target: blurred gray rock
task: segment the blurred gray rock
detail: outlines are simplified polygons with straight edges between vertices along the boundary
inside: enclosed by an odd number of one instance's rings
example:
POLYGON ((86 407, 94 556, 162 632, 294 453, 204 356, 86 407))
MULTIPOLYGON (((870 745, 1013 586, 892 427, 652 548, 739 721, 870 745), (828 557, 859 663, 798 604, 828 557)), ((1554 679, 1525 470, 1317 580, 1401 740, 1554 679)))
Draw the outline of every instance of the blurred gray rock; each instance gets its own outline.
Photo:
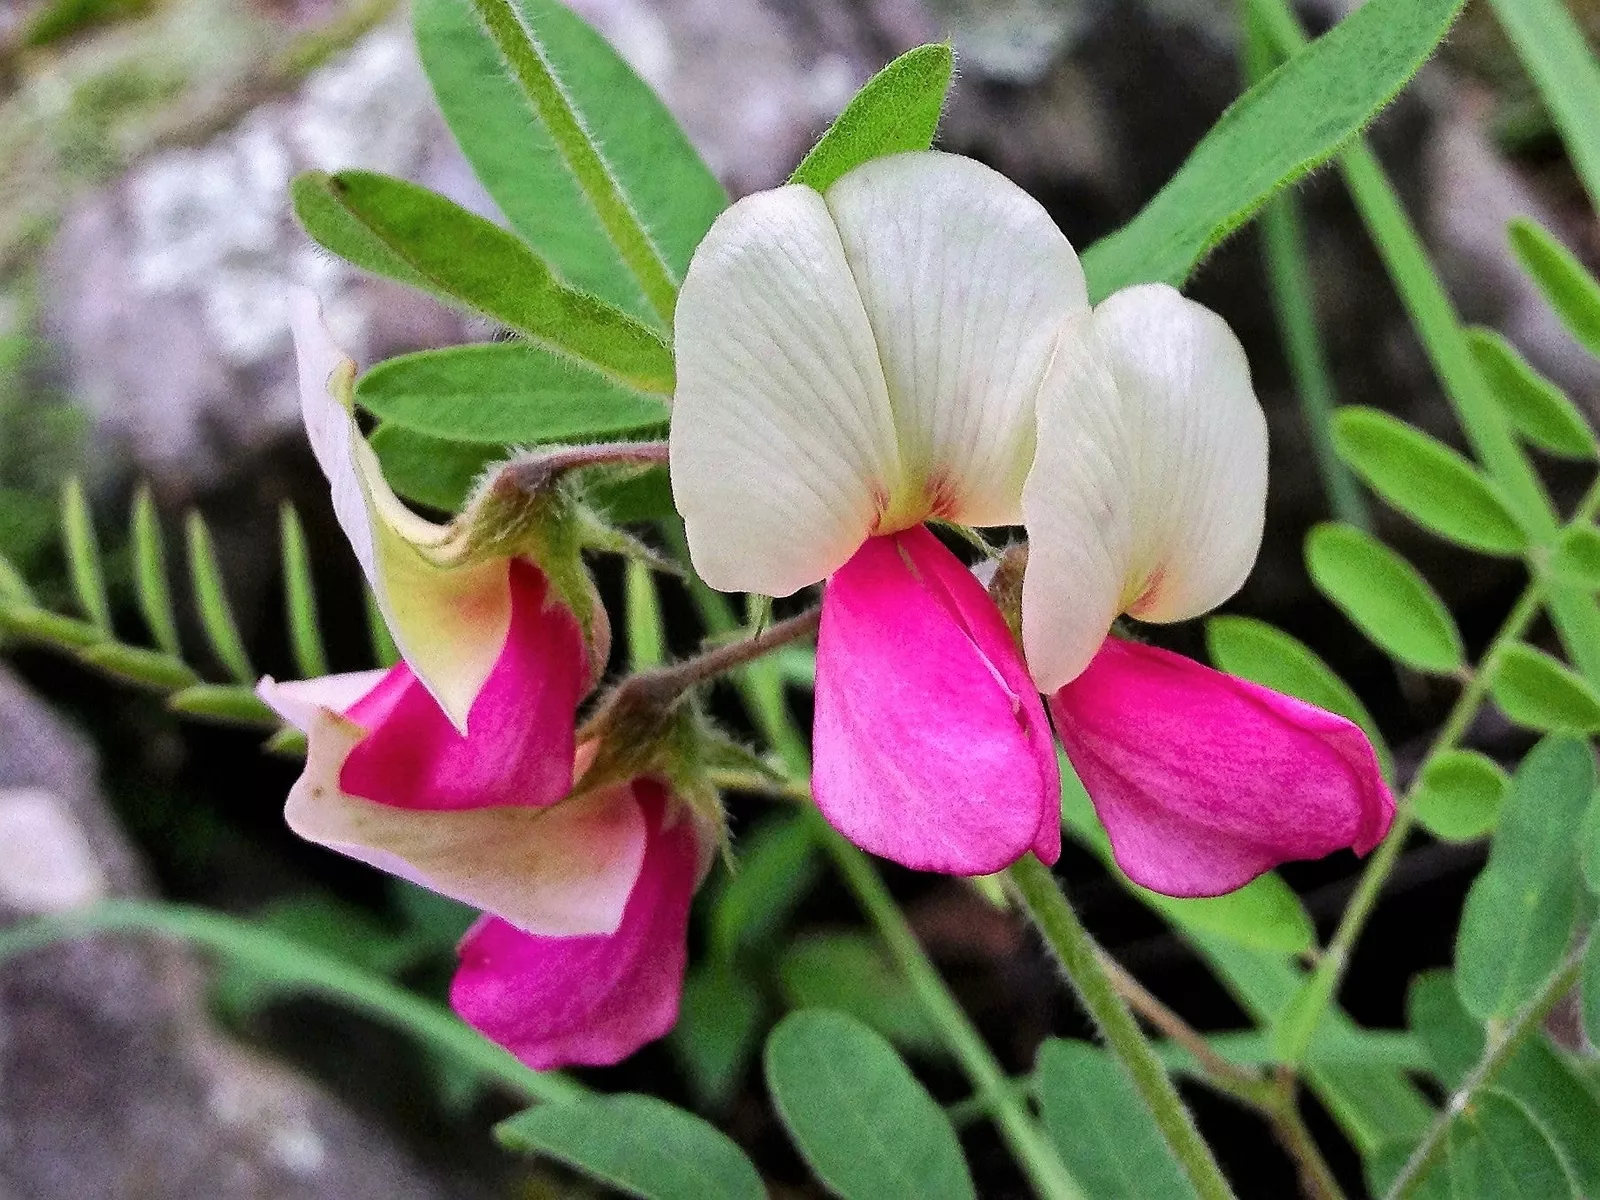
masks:
POLYGON ((61 348, 70 389, 93 415, 100 453, 171 482, 202 486, 216 482, 242 456, 277 437, 296 420, 285 295, 293 285, 311 286, 323 296, 330 323, 343 344, 364 363, 416 347, 461 342, 468 331, 465 320, 411 291, 369 279, 314 247, 292 221, 287 184, 300 169, 361 167, 416 179, 479 211, 491 207, 443 129, 407 30, 393 25, 367 36, 348 54, 311 76, 295 97, 263 105, 208 144, 155 153, 113 185, 89 195, 68 214, 45 264, 47 327, 61 348))
MULTIPOLYGON (((259 1200, 425 1200, 466 1194, 428 1179, 389 1135, 347 1109, 292 1070, 225 1039, 211 1027, 200 1003, 205 976, 191 954, 157 941, 101 938, 63 943, 0 963, 0 1195, 9 1200, 259 1200)), ((110 895, 135 895, 146 887, 144 873, 97 795, 95 762, 84 742, 10 676, 0 671, 0 925, 110 895)))

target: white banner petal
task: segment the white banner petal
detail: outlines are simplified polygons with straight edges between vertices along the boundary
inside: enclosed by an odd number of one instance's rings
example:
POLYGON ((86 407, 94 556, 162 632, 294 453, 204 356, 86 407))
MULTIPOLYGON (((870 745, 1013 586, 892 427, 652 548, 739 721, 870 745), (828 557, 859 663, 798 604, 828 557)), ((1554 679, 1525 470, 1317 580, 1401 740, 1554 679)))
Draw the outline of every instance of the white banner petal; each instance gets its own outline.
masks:
POLYGON ((670 433, 671 481, 696 569, 712 587, 782 596, 821 579, 843 564, 871 531, 886 498, 900 490, 900 465, 888 400, 871 329, 823 198, 807 187, 790 186, 744 198, 721 215, 697 250, 680 293, 675 318, 677 381, 670 433))
POLYGON ((1126 288, 1104 301, 1085 324, 1069 323, 1038 401, 1038 451, 1023 494, 1031 550, 1023 595, 1023 636, 1030 669, 1042 691, 1053 692, 1084 670, 1119 612, 1156 623, 1183 620, 1205 613, 1231 596, 1245 580, 1260 549, 1267 479, 1267 433, 1243 349, 1223 319, 1164 284, 1126 288))
POLYGON ((1224 320, 1166 285, 1130 287, 1111 296, 1095 310, 1094 322, 1124 404, 1135 474, 1132 555, 1125 599, 1130 616, 1154 622, 1183 621, 1211 610, 1235 593, 1249 574, 1261 545, 1267 488, 1267 429, 1243 348, 1224 320))
POLYGON ((1015 524, 1021 520, 1021 487, 1034 451, 1034 402, 1063 317, 1089 308, 1084 277, 1077 255, 1040 204, 1006 178, 973 160, 934 151, 876 158, 843 177, 826 195, 877 344, 908 479, 918 494, 896 500, 884 531, 920 520, 929 513, 971 525, 1015 524))
POLYGON ((1056 355, 1040 390, 1037 409, 1038 447, 1021 499, 1030 545, 1023 583, 1022 636, 1029 669, 1041 691, 1051 693, 1081 672, 1090 662, 1119 612, 1133 542, 1132 513, 1128 492, 1133 474, 1124 408, 1110 368, 1100 350, 1088 313, 1064 323, 1056 355))

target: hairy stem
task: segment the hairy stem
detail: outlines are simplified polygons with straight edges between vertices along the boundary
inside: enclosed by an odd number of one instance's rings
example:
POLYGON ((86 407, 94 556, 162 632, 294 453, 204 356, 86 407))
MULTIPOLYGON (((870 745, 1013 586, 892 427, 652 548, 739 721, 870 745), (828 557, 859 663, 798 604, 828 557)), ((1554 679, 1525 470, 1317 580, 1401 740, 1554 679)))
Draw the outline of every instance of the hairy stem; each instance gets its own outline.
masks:
POLYGON ((571 470, 601 466, 641 466, 668 463, 668 445, 665 441, 643 442, 620 441, 561 447, 551 450, 534 451, 509 463, 503 468, 502 476, 522 490, 531 493, 541 492, 562 475, 571 470))
MULTIPOLYGON (((1330 424, 1336 404, 1335 388, 1317 321, 1304 230, 1298 202, 1292 192, 1287 191, 1268 203, 1261 214, 1262 242, 1270 295, 1281 340, 1314 457, 1331 510, 1337 518, 1362 529, 1371 529, 1371 519, 1365 498, 1352 473, 1335 453, 1330 424)), ((1260 81, 1276 66, 1277 57, 1264 31, 1247 6, 1244 10, 1246 80, 1250 85, 1260 81)))
MULTIPOLYGON (((810 804, 805 807, 818 839, 927 1011, 973 1086, 976 1100, 990 1115, 1038 1195, 1063 1200, 1085 1200, 1085 1195, 1028 1109, 1024 1098, 1015 1088, 934 967, 868 857, 832 830, 810 804)), ((809 752, 784 699, 782 685, 769 664, 746 657, 733 679, 758 729, 800 787, 810 774, 809 752)), ((690 595, 712 635, 728 634, 742 627, 728 599, 691 574, 688 579, 690 595)))
POLYGON ((1116 990, 1139 1017, 1190 1054, 1203 1071, 1204 1080, 1220 1092, 1257 1111, 1270 1125, 1278 1142, 1298 1168, 1305 1194, 1313 1200, 1344 1200, 1342 1189, 1300 1116, 1297 1106, 1293 1074, 1283 1072, 1274 1080, 1266 1080, 1258 1071, 1235 1064, 1216 1052, 1207 1039, 1149 991, 1110 955, 1101 951, 1098 962, 1116 990))
POLYGON ((936 1021, 947 1044, 963 1068, 979 1097, 983 1097, 1003 1137, 1041 1196, 1085 1198, 1084 1192, 1067 1170, 1023 1100, 926 955, 905 918, 867 856, 836 833, 813 808, 808 810, 818 837, 857 900, 871 920, 927 1012, 936 1021))
POLYGON ((677 293, 677 282, 643 223, 624 194, 613 171, 590 136, 538 42, 511 0, 471 0, 472 6, 496 46, 533 112, 549 133, 557 149, 624 265, 629 269, 656 315, 670 327, 677 293))
POLYGON ((1174 1084, 1103 967, 1101 951, 1077 917, 1048 868, 1030 852, 1008 870, 1007 877, 1057 959, 1064 974, 1117 1059, 1123 1065, 1184 1172, 1202 1200, 1229 1200, 1234 1194, 1208 1146, 1200 1136, 1174 1084))

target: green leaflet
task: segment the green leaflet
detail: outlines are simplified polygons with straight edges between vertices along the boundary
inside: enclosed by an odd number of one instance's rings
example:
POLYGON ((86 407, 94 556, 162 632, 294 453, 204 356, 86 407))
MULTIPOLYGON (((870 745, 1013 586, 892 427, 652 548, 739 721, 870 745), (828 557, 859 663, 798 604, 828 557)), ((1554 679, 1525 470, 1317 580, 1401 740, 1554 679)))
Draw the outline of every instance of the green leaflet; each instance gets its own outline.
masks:
POLYGON ((712 961, 692 967, 685 980, 678 1021, 669 1037, 670 1046, 683 1068, 698 1102, 706 1108, 721 1110, 730 1102, 758 1041, 765 1004, 759 987, 733 967, 712 961))
POLYGON ((636 314, 669 324, 671 286, 681 279, 693 250, 727 201, 725 194, 660 101, 596 32, 557 0, 522 0, 492 5, 502 29, 508 18, 521 28, 524 76, 511 71, 477 13, 490 10, 485 0, 417 0, 413 19, 421 58, 447 122, 476 173, 512 226, 572 284, 636 314))
MULTIPOLYGON (((1519 1100, 1503 1092, 1492 1089, 1479 1096, 1473 1107, 1452 1126, 1442 1159, 1422 1179, 1414 1200, 1581 1200, 1574 1178, 1544 1129, 1519 1100)), ((1407 1146, 1398 1144, 1368 1161, 1368 1171, 1375 1194, 1383 1195, 1410 1155, 1407 1146)))
POLYGON ((111 614, 101 562, 101 554, 89 506, 80 481, 74 476, 63 483, 61 500, 62 530, 70 581, 83 613, 94 626, 106 636, 111 635, 111 614))
POLYGON ((1432 835, 1451 841, 1469 841, 1486 835, 1495 828, 1510 781, 1504 771, 1488 757, 1476 751, 1450 750, 1431 756, 1420 775, 1413 798, 1414 810, 1419 821, 1432 835))
POLYGON ((1561 580, 1593 591, 1600 590, 1600 530, 1591 525, 1571 525, 1563 530, 1552 553, 1549 565, 1550 573, 1561 580))
POLYGON ((1225 238, 1251 218, 1268 199, 1338 153, 1405 85, 1445 34, 1462 7, 1462 0, 1371 0, 1236 101, 1190 155, 1180 171, 1126 227, 1091 247, 1083 257, 1092 297, 1096 301, 1126 285, 1150 280, 1181 284, 1200 261, 1225 238))
POLYGON ((667 422, 666 405, 535 347, 510 343, 494 343, 412 353, 382 362, 357 379, 356 402, 390 424, 440 439, 492 445, 526 444, 605 438, 657 429, 667 422))
POLYGON ((895 967, 875 938, 861 932, 804 935, 794 939, 783 951, 777 968, 784 995, 792 1009, 825 1008, 852 1016, 898 1047, 926 1055, 941 1056, 946 1049, 940 1030, 928 1018, 908 980, 895 967))
POLYGON ((738 869, 724 874, 710 904, 710 936, 712 953, 729 962, 743 950, 768 948, 783 930, 793 912, 821 875, 822 867, 815 838, 806 821, 789 816, 774 816, 754 828, 738 846, 738 869))
POLYGON ((1205 626, 1208 652, 1214 667, 1347 717, 1361 727, 1373 745, 1385 775, 1392 774, 1392 759, 1373 719, 1358 697, 1320 657, 1292 636, 1253 618, 1227 616, 1211 618, 1205 626))
POLYGON ((1517 218, 1508 225, 1508 234, 1515 254, 1551 306, 1575 338, 1593 354, 1600 354, 1600 284, 1575 257, 1550 234, 1532 221, 1517 218))
POLYGON ((1453 618, 1435 591, 1408 561, 1370 535, 1352 526, 1328 522, 1313 529, 1305 542, 1305 562, 1314 585, 1352 620, 1377 647, 1416 670, 1452 675, 1465 665, 1465 651, 1453 618))
POLYGON ((1339 456, 1385 500, 1424 527, 1469 548, 1492 554, 1517 555, 1527 546, 1526 535, 1496 485, 1458 453, 1423 432, 1388 414, 1358 406, 1347 406, 1334 417, 1334 439, 1339 456))
POLYGON ((1490 0, 1496 16, 1534 80, 1561 133, 1569 155, 1590 196, 1591 205, 1600 206, 1600 106, 1600 67, 1585 41, 1583 33, 1564 0, 1490 0))
POLYGON ((509 457, 513 447, 462 443, 429 436, 397 425, 382 424, 370 436, 369 443, 379 459, 385 478, 398 495, 411 502, 453 514, 461 509, 481 476, 491 466, 509 457))
POLYGON ((302 678, 313 679, 329 673, 327 654, 323 643, 309 556, 299 515, 292 503, 285 501, 280 508, 280 536, 285 596, 285 614, 296 668, 302 678))
POLYGON ((1595 434, 1578 409, 1559 387, 1535 370, 1505 338, 1490 329, 1474 328, 1468 332, 1474 358, 1485 381, 1509 423, 1528 442, 1551 453, 1579 459, 1593 459, 1597 452, 1595 434))
MULTIPOLYGON (((218 660, 244 689, 252 689, 258 677, 250 662, 229 601, 208 526, 199 512, 191 512, 187 518, 186 529, 192 590, 197 610, 209 643, 218 660)), ((180 700, 189 693, 181 693, 170 702, 181 710, 180 700)))
POLYGON ((823 191, 853 168, 877 157, 904 151, 926 150, 933 141, 952 78, 953 54, 950 45, 941 43, 916 47, 887 64, 864 85, 792 174, 790 182, 823 191))
POLYGON ((1532 751, 1516 773, 1485 868, 1470 890, 1462 915, 1456 949, 1458 991, 1465 1008, 1480 1020, 1507 1019, 1514 1015, 1558 967, 1569 946, 1579 914, 1580 869, 1573 831, 1579 828, 1595 790, 1595 764, 1588 743, 1571 737, 1551 736, 1532 751))
POLYGON ((564 284, 540 256, 514 235, 423 187, 376 173, 349 171, 331 175, 313 171, 296 178, 292 190, 297 215, 314 240, 361 267, 426 290, 446 301, 485 314, 550 352, 578 360, 624 385, 645 392, 669 396, 674 383, 671 351, 655 330, 608 303, 564 284))
POLYGON ((136 493, 130 519, 136 590, 142 615, 159 648, 172 656, 181 656, 181 649, 168 581, 165 551, 159 520, 148 485, 141 485, 136 493))
POLYGON ((756 1171, 736 1144, 704 1120, 649 1095, 582 1096, 568 1101, 541 1104, 495 1126, 496 1139, 511 1150, 553 1158, 625 1193, 651 1200, 765 1200, 767 1194, 756 1171))
POLYGON ((770 1034, 765 1051, 766 1076, 774 1104, 802 1155, 831 1192, 847 1200, 974 1200, 975 1191, 951 1122, 886 1041, 853 1018, 840 1013, 815 1009, 792 1013, 770 1034))
POLYGON ((1600 730, 1600 696, 1590 684, 1554 658, 1523 643, 1512 643, 1503 650, 1493 668, 1490 693, 1498 707, 1512 720, 1529 728, 1541 731, 1575 730, 1588 731, 1600 730))
POLYGON ((1046 1127, 1068 1168, 1095 1200, 1190 1200, 1197 1194, 1182 1172, 1126 1072, 1106 1052, 1082 1042, 1051 1039, 1041 1045, 1035 1065, 1034 1085, 1046 1127))

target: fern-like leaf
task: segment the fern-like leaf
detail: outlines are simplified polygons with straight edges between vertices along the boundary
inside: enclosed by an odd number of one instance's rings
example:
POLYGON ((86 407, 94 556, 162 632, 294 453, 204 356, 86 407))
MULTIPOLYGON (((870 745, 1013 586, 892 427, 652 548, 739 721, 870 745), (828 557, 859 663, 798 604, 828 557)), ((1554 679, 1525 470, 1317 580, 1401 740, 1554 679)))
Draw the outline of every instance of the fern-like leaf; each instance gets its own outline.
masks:
POLYGON ((321 635, 311 569, 302 525, 293 504, 285 502, 280 509, 281 540, 287 622, 291 646, 297 669, 304 678, 314 678, 329 674, 328 659, 321 635))
POLYGON ((252 687, 257 676, 250 662, 231 607, 228 601, 210 532, 200 512, 190 512, 186 524, 191 580, 195 602, 209 643, 217 658, 238 683, 247 689, 252 687))

